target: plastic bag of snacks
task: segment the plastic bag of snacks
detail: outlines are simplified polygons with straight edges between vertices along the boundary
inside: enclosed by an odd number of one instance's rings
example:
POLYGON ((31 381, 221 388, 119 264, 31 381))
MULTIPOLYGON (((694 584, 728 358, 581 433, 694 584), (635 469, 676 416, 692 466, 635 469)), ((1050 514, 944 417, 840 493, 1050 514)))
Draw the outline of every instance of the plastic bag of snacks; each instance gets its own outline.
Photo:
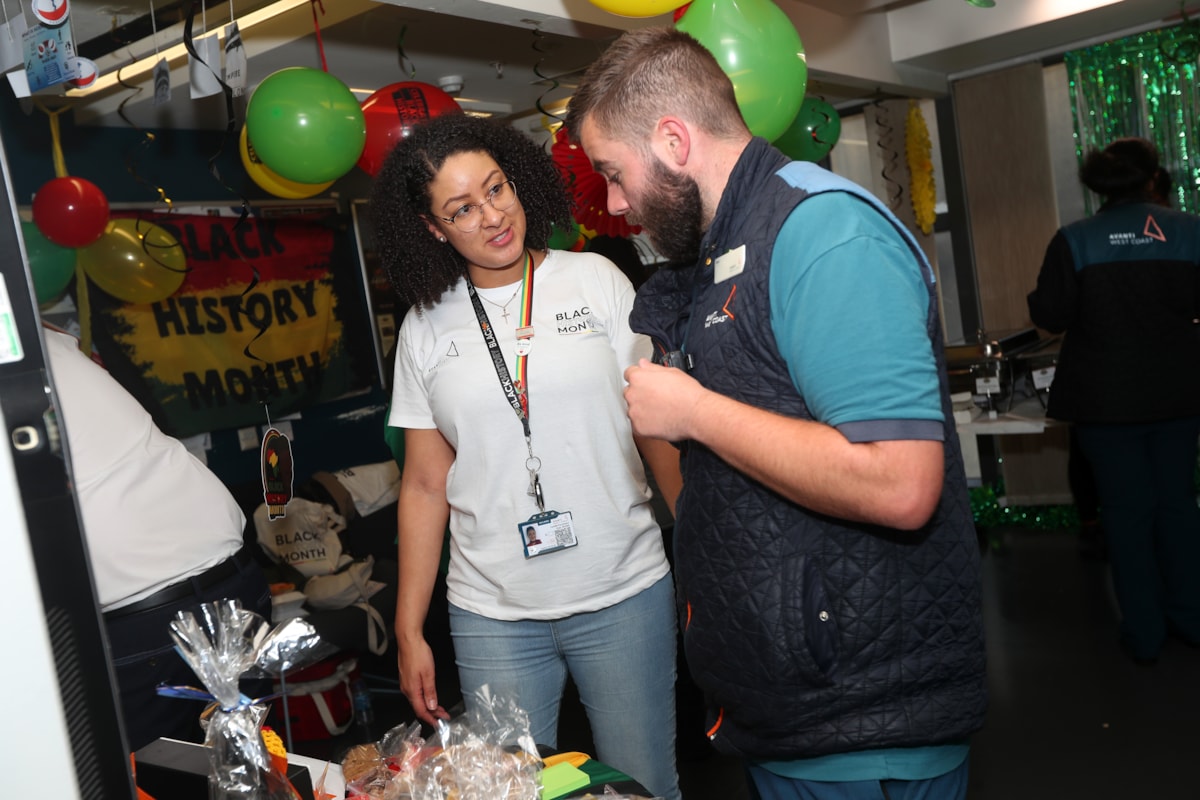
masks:
POLYGON ((528 718, 511 697, 493 695, 484 686, 470 711, 449 722, 441 721, 437 731, 427 740, 421 740, 418 723, 394 729, 377 744, 351 749, 342 765, 347 782, 347 797, 369 800, 538 800, 540 787, 538 777, 542 765, 529 732, 528 718))
POLYGON ((342 769, 347 788, 347 797, 362 800, 398 800, 411 798, 410 778, 419 760, 436 751, 420 736, 420 722, 395 727, 377 743, 361 744, 351 748, 343 758, 342 769))
POLYGON ((291 800, 297 796, 283 772, 273 765, 263 741, 261 730, 268 707, 242 695, 239 689, 240 678, 257 670, 272 675, 303 663, 321 641, 311 625, 300 619, 291 619, 272 630, 260 616, 244 608, 234 599, 200 605, 198 617, 190 611, 179 611, 171 624, 171 635, 178 652, 192 668, 216 703, 208 710, 205 743, 210 756, 210 800, 249 798, 256 800, 291 800))

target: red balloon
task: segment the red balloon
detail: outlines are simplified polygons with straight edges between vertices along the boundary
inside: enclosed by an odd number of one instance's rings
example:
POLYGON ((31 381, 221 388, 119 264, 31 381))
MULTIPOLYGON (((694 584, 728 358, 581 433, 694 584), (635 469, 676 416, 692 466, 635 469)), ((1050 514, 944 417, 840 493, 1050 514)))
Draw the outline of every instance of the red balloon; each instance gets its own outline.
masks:
POLYGON ((447 113, 462 113, 462 109, 452 96, 435 86, 419 82, 399 82, 380 88, 362 102, 366 131, 366 141, 357 165, 373 177, 382 166, 387 154, 397 142, 407 136, 414 124, 447 113))
POLYGON ((692 3, 688 2, 683 5, 676 8, 673 14, 673 22, 677 23, 680 20, 692 3))
POLYGON ((94 183, 82 178, 68 176, 53 179, 44 184, 35 194, 32 205, 33 220, 40 232, 50 241, 61 246, 75 248, 84 247, 95 242, 104 234, 109 218, 109 206, 106 196, 94 183))

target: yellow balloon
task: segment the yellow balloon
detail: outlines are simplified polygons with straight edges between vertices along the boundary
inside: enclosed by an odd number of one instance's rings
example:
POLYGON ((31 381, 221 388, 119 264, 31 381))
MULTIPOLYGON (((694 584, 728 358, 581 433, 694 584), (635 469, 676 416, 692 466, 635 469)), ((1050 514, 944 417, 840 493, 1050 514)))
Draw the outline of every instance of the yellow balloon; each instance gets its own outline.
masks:
POLYGON ((300 199, 312 197, 328 189, 334 181, 315 184, 308 184, 291 181, 270 170, 257 156, 248 138, 247 128, 243 126, 239 139, 239 149, 243 165, 247 173, 260 188, 278 197, 288 199, 300 199))
POLYGON ((107 293, 128 303, 147 304, 163 300, 178 290, 184 279, 187 268, 186 255, 181 245, 168 231, 147 221, 134 218, 117 218, 110 220, 102 236, 94 243, 77 250, 78 262, 91 280, 107 293))
POLYGON ((689 0, 589 0, 592 4, 604 10, 614 14, 629 17, 652 17, 670 12, 686 4, 689 0))

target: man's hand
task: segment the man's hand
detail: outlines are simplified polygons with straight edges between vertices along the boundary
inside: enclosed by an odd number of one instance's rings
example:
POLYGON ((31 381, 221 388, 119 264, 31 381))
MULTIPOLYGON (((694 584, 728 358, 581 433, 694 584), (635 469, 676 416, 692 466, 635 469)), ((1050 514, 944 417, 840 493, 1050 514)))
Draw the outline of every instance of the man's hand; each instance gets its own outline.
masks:
POLYGON ((678 442, 692 437, 693 422, 701 404, 708 392, 700 383, 680 369, 653 364, 646 359, 641 359, 637 365, 629 367, 623 375, 628 384, 624 392, 634 430, 638 435, 678 442))
POLYGON ((793 418, 743 403, 708 389, 682 370, 641 361, 624 372, 628 386, 624 392, 634 430, 638 435, 672 441, 690 440, 705 446, 734 468, 800 505, 831 516, 906 530, 917 530, 928 521, 940 497, 943 480, 943 444, 936 440, 903 440, 851 443, 835 428, 820 422, 793 418))

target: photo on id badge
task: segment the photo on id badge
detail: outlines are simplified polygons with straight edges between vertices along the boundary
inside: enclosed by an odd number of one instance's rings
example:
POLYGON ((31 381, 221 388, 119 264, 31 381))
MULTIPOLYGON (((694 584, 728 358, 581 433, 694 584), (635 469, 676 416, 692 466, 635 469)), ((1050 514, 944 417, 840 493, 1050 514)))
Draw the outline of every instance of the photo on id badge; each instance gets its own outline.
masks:
POLYGON ((528 520, 518 525, 525 556, 529 558, 575 546, 578 542, 574 534, 571 513, 550 511, 540 514, 536 514, 528 520))

